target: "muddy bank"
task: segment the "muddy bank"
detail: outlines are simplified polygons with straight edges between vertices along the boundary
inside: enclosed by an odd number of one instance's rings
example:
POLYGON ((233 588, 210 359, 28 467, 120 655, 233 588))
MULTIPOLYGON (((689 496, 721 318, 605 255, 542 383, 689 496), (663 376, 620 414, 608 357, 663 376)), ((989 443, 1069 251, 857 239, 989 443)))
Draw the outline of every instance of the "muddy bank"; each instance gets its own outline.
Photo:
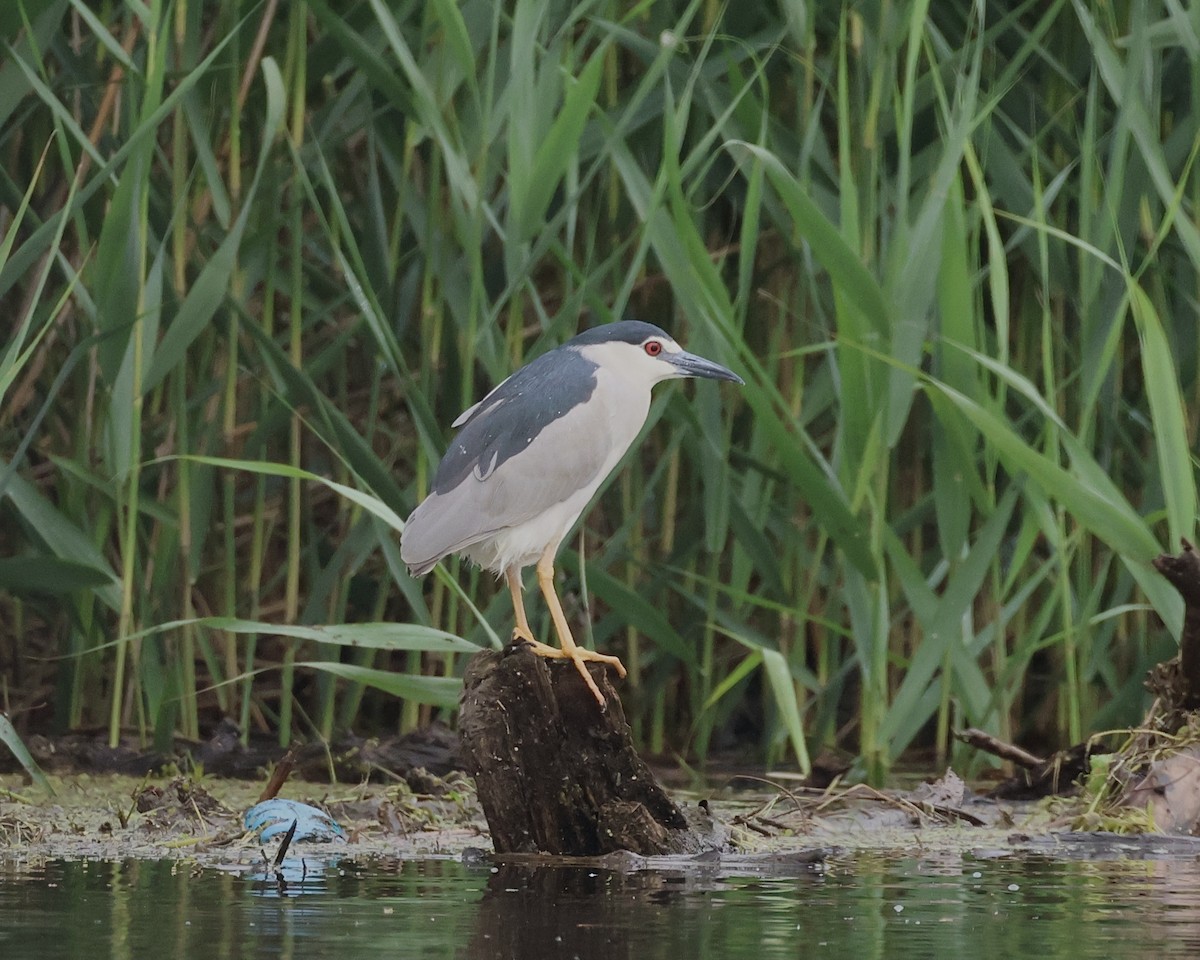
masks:
MULTIPOLYGON (((0 857, 187 859, 204 862, 250 860, 262 862, 264 846, 242 828, 242 816, 259 799, 262 783, 216 778, 148 777, 138 778, 116 775, 50 776, 56 796, 49 797, 14 774, 0 776, 0 857)), ((405 783, 324 786, 304 783, 290 783, 280 795, 313 804, 329 812, 347 831, 346 843, 296 845, 294 852, 309 848, 325 853, 336 848, 349 856, 427 856, 460 853, 469 846, 487 844, 486 827, 474 797, 473 784, 463 776, 429 777, 429 792, 416 792, 405 783)), ((272 856, 279 842, 268 843, 272 856)))
MULTIPOLYGON (((1000 856, 1035 853, 1054 857, 1194 857, 1200 853, 1200 840, 1071 832, 1069 821, 1048 804, 1000 803, 964 793, 951 804, 933 788, 908 792, 876 791, 858 787, 822 797, 777 791, 767 795, 724 788, 703 794, 672 792, 682 809, 703 807, 724 833, 721 847, 695 857, 643 858, 617 852, 595 861, 619 868, 676 867, 792 873, 811 870, 861 851, 962 852, 1000 856)), ((0 776, 0 859, 32 860, 65 858, 130 859, 173 859, 207 865, 260 867, 278 851, 279 841, 262 844, 241 829, 242 813, 257 801, 261 784, 207 777, 194 781, 173 777, 53 776, 56 797, 50 798, 15 775, 0 776)), ((294 845, 289 856, 345 859, 459 857, 483 859, 493 856, 485 821, 469 778, 453 776, 430 779, 428 792, 415 791, 406 784, 342 786, 289 783, 280 795, 325 808, 347 831, 346 843, 294 845)), ((531 859, 509 856, 505 863, 531 859)), ((549 864, 556 858, 534 857, 549 864)))

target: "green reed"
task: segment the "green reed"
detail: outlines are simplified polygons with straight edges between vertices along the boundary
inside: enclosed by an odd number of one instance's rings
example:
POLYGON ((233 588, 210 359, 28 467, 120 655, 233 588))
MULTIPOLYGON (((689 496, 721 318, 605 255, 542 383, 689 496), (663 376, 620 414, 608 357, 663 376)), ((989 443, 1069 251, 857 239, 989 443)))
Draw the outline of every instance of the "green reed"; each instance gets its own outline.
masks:
POLYGON ((56 724, 195 737, 220 714, 280 736, 330 736, 341 726, 406 729, 452 712, 464 652, 500 642, 510 627, 505 590, 456 561, 421 584, 408 578, 395 547, 401 519, 425 491, 456 414, 519 364, 589 324, 631 314, 654 321, 745 375, 745 389, 661 388, 647 432, 586 519, 586 550, 564 549, 560 571, 574 616, 635 669, 623 692, 637 733, 652 749, 703 758, 748 739, 770 763, 826 745, 855 750, 859 774, 878 780, 913 746, 956 761, 952 730, 967 723, 1048 746, 1139 717, 1143 669, 1168 651, 1182 611, 1147 562, 1192 534, 1197 500, 1192 459, 1200 350, 1193 314, 1200 256, 1195 165, 1200 54, 1173 5, 1131 0, 1096 11, 1083 2, 814 4, 792 11, 685 2, 354 2, 20 2, 0 72, 0 294, 13 320, 0 355, 0 489, 10 530, 0 562, 0 608, 22 633, 0 638, 0 662, 23 664, 5 687, 18 729, 47 722, 37 691, 53 686, 56 724))

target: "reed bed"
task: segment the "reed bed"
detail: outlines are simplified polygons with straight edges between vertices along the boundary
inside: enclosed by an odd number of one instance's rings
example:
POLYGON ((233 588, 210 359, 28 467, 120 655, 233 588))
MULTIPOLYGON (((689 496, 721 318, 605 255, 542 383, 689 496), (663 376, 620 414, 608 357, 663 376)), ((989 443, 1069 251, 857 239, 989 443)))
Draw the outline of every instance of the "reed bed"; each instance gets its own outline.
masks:
POLYGON ((304 0, 16 0, 0 12, 0 298, 7 320, 0 338, 0 703, 18 730, 98 727, 151 740, 198 736, 219 715, 287 738, 406 728, 452 715, 464 657, 510 630, 507 594, 488 576, 453 562, 426 582, 411 581, 398 558, 397 528, 426 488, 455 416, 518 364, 591 324, 631 315, 656 322, 746 376, 743 390, 661 388, 647 437, 609 484, 561 559, 565 592, 590 644, 619 653, 631 669, 622 694, 642 744, 698 763, 734 746, 771 763, 838 746, 858 756, 857 774, 879 781, 905 755, 953 760, 952 730, 966 724, 1041 746, 1138 719, 1146 666, 1171 652, 1183 611, 1148 561, 1193 534, 1198 373, 1200 21, 1167 0, 719 4, 709 1, 304 0))

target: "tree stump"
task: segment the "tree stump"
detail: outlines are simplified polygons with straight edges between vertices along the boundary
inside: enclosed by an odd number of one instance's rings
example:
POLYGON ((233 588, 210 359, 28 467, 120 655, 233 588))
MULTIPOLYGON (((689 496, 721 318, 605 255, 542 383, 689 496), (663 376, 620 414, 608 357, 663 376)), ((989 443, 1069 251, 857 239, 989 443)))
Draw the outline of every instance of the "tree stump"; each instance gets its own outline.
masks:
POLYGON ((1184 538, 1178 555, 1161 555, 1153 560, 1153 566, 1177 589, 1186 604, 1178 656, 1156 665, 1149 673, 1145 684, 1156 698, 1131 745, 1125 747, 1118 776, 1124 779, 1123 804, 1146 811, 1155 828, 1168 833, 1200 835, 1200 776, 1196 775, 1200 758, 1200 667, 1200 553, 1184 538))
POLYGON ((1192 710, 1200 708, 1200 556, 1191 543, 1184 539, 1181 552, 1175 556, 1161 555, 1153 560, 1153 565, 1177 590, 1185 601, 1185 616, 1180 641, 1180 653, 1177 661, 1170 661, 1150 677, 1153 692, 1166 699, 1168 705, 1177 709, 1192 710))
POLYGON ((621 704, 602 664, 588 664, 607 705, 603 712, 571 661, 551 661, 533 654, 522 644, 474 655, 466 670, 459 720, 465 766, 474 777, 496 852, 594 856, 624 850, 643 855, 696 853, 714 846, 692 829, 678 806, 671 800, 634 749, 621 704))

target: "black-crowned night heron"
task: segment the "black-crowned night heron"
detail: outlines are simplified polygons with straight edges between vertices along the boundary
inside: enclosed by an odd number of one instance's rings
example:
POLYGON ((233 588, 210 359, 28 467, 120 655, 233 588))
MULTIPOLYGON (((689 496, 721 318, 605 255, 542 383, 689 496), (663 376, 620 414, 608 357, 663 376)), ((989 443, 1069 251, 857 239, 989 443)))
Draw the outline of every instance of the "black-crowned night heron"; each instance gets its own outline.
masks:
POLYGON ((685 351, 660 328, 640 321, 623 321, 592 328, 522 367, 451 424, 461 429, 438 466, 430 494, 411 514, 401 536, 401 556, 414 577, 425 574, 447 555, 458 553, 507 580, 516 617, 513 637, 529 644, 538 656, 571 659, 601 706, 606 702, 587 669, 588 660, 611 664, 623 678, 626 671, 618 658, 583 649, 575 643, 554 587, 553 560, 561 543, 601 485, 637 437, 648 415, 653 385, 672 378, 704 378, 744 382, 728 368, 685 351), (522 598, 521 569, 533 563, 562 648, 541 644, 531 635, 522 598))

